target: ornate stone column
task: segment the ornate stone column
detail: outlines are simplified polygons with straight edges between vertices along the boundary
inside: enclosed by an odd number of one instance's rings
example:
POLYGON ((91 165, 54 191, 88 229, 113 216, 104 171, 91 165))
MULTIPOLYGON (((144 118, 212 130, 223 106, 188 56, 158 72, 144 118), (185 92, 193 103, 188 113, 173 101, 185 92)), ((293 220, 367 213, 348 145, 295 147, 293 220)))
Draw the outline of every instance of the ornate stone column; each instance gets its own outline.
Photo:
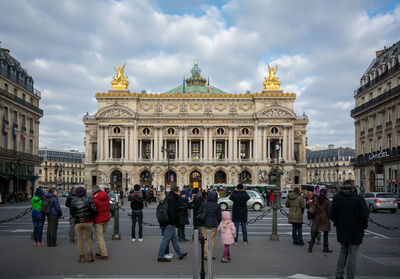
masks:
POLYGON ((182 128, 179 128, 179 161, 182 161, 184 157, 183 150, 183 132, 182 128))
POLYGON ((192 156, 191 158, 192 148, 191 139, 188 140, 189 149, 188 160, 191 161, 191 160, 192 156))
POLYGON ((208 131, 206 127, 203 127, 204 134, 203 147, 203 157, 204 161, 207 161, 208 157, 207 138, 208 132, 208 131))
POLYGON ((240 160, 241 160, 241 141, 239 138, 238 143, 238 155, 237 159, 240 160))
POLYGON ((213 160, 216 160, 217 159, 216 156, 217 158, 216 153, 216 140, 214 137, 213 142, 213 160))
POLYGON ((163 153, 161 149, 164 145, 162 144, 164 143, 163 136, 163 128, 160 128, 159 131, 159 141, 158 152, 159 156, 158 154, 159 161, 163 161, 163 153))
POLYGON ((124 138, 122 138, 121 141, 121 159, 124 159, 124 138))
POLYGON ((233 130, 232 128, 228 128, 228 154, 229 152, 228 157, 229 161, 232 161, 233 159, 233 137, 232 133, 233 135, 233 130))
POLYGON ((113 138, 109 139, 110 150, 109 148, 110 151, 110 155, 109 158, 112 159, 113 159, 113 139, 111 139, 113 138))
POLYGON ((238 145, 237 136, 238 136, 237 132, 237 128, 235 128, 234 131, 233 147, 234 150, 233 151, 233 157, 236 162, 238 158, 238 145))
POLYGON ((265 127, 262 128, 263 133, 262 146, 262 161, 266 161, 269 157, 269 145, 267 143, 268 139, 267 138, 267 128, 265 127))
POLYGON ((129 160, 128 154, 130 146, 129 145, 128 130, 129 129, 126 125, 125 130, 125 139, 124 137, 125 146, 124 155, 125 153, 124 158, 127 160, 129 160))
POLYGON ((153 156, 151 156, 154 161, 158 161, 158 133, 159 128, 157 127, 155 127, 154 130, 154 141, 153 145, 154 147, 154 151, 152 146, 153 156), (154 158, 153 157, 154 155, 154 158))
MULTIPOLYGON (((134 161, 137 161, 139 157, 138 152, 138 136, 137 125, 135 122, 134 126, 133 137, 133 157, 134 161)), ((141 155, 141 152, 140 153, 141 155)))
POLYGON ((186 126, 184 129, 184 133, 183 148, 183 152, 184 156, 183 160, 186 161, 188 160, 188 129, 186 126))
POLYGON ((142 139, 139 139, 139 160, 142 160, 142 139))
POLYGON ((97 141, 97 155, 98 161, 104 160, 103 159, 103 151, 102 147, 103 143, 102 134, 102 126, 98 126, 97 141))
POLYGON ((250 151, 249 149, 250 155, 250 160, 253 160, 253 141, 254 140, 250 139, 250 151))
POLYGON ((227 139, 225 139, 224 142, 224 160, 227 160, 227 139))
POLYGON ((208 128, 209 132, 208 147, 209 145, 209 153, 208 157, 210 161, 213 160, 213 143, 212 145, 213 139, 213 128, 208 128))
POLYGON ((254 127, 253 137, 254 143, 253 147, 254 149, 253 158, 256 163, 258 160, 258 143, 259 145, 258 136, 258 127, 257 122, 254 127))
POLYGON ((200 160, 203 160, 203 139, 200 139, 200 160))
POLYGON ((154 155, 153 149, 154 145, 153 139, 150 139, 151 143, 150 141, 151 144, 150 149, 150 159, 152 160, 155 158, 153 157, 154 155))

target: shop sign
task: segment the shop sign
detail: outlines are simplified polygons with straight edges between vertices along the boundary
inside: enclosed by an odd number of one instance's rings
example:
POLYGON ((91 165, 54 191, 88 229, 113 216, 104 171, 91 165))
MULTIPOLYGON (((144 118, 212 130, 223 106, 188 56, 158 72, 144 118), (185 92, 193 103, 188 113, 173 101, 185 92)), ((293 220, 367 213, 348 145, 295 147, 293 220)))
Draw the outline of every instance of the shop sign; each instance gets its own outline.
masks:
POLYGON ((390 155, 387 151, 383 151, 385 152, 382 152, 370 155, 369 158, 369 160, 372 160, 380 158, 385 158, 390 156, 390 155))
POLYGON ((400 183, 400 179, 392 179, 391 178, 390 183, 400 183))

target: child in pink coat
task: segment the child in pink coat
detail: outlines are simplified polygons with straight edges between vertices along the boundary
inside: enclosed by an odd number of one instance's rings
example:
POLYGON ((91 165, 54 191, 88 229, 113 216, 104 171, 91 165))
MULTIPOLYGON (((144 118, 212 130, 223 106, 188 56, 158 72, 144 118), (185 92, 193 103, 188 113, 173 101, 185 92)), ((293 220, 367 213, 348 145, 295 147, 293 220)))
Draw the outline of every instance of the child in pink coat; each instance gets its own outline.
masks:
POLYGON ((236 235, 236 230, 234 225, 231 219, 231 213, 227 211, 223 211, 222 214, 222 221, 219 225, 218 227, 218 231, 221 232, 221 241, 223 245, 224 243, 224 249, 223 256, 221 260, 221 262, 226 263, 230 261, 231 257, 229 249, 230 245, 234 243, 234 238, 236 235))

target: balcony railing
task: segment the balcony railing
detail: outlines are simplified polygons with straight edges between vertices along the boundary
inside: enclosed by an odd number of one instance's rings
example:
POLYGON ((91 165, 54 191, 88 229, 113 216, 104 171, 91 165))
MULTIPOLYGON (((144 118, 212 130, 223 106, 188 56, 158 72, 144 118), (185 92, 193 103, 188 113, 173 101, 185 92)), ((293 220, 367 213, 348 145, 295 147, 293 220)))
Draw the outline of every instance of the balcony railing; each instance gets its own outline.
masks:
POLYGON ((373 128, 369 128, 368 130, 368 134, 372 134, 373 132, 373 128))
POLYGON ((354 117, 354 115, 358 113, 367 109, 371 108, 379 103, 387 100, 400 94, 400 85, 398 85, 398 86, 386 92, 367 102, 355 108, 351 111, 351 116, 354 117))
POLYGON ((395 65, 391 69, 387 70, 376 78, 370 81, 356 90, 354 92, 354 96, 361 94, 371 87, 375 85, 383 80, 389 76, 394 74, 400 71, 400 65, 397 60, 396 61, 395 65))
POLYGON ((388 156, 384 158, 387 158, 400 157, 400 146, 396 146, 398 147, 394 147, 391 149, 385 149, 380 152, 376 152, 364 154, 362 154, 356 157, 351 159, 351 164, 355 164, 372 163, 377 158, 371 158, 370 156, 385 152, 388 156))
POLYGON ((392 121, 387 121, 389 122, 386 122, 385 127, 386 125, 386 128, 392 127, 392 121))
POLYGON ((0 94, 1 94, 16 102, 24 107, 28 108, 41 115, 42 117, 43 113, 43 110, 37 107, 32 104, 25 101, 23 99, 16 96, 1 88, 0 89, 0 94))
POLYGON ((396 125, 399 124, 400 124, 400 117, 396 119, 396 125))
POLYGON ((361 131, 360 134, 361 138, 363 136, 365 136, 365 131, 361 131))
POLYGON ((382 129, 382 125, 378 125, 376 128, 377 131, 381 131, 382 129))

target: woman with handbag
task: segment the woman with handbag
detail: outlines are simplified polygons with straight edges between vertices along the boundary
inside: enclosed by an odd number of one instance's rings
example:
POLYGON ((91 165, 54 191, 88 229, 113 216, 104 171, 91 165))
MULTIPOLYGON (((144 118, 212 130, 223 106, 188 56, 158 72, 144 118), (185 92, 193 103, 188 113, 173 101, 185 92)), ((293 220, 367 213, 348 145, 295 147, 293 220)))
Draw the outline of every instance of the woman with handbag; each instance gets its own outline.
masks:
POLYGON ((308 251, 311 253, 316 239, 320 231, 323 231, 323 253, 330 253, 333 251, 329 250, 328 239, 328 233, 331 229, 329 215, 330 217, 330 204, 331 204, 329 200, 326 196, 326 189, 321 189, 320 194, 313 204, 315 207, 315 211, 316 211, 312 228, 312 237, 310 242, 308 251))
MULTIPOLYGON (((309 189, 308 192, 306 204, 307 213, 307 217, 309 221, 309 224, 311 229, 310 234, 311 239, 313 235, 312 225, 313 227, 314 220, 316 213, 315 202, 317 197, 314 193, 314 189, 309 189)), ((316 244, 320 246, 321 236, 318 231, 317 236, 317 240, 316 244)), ((311 241, 307 242, 310 243, 310 242, 311 241)))

